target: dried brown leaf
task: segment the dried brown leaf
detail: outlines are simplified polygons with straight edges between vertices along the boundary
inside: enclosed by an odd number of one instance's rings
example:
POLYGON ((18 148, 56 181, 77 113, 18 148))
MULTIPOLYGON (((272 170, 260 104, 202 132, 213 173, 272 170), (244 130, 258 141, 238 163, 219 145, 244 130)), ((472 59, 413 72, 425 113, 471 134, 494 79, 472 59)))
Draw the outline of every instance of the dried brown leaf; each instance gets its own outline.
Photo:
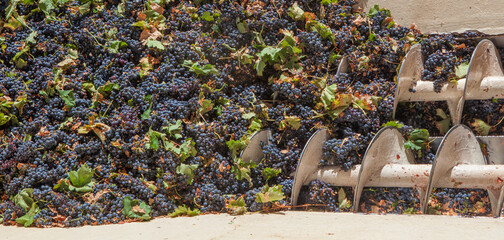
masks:
POLYGON ((39 136, 44 137, 49 136, 51 135, 49 131, 45 129, 47 128, 46 127, 42 127, 37 134, 39 136))
POLYGON ((107 189, 103 189, 105 190, 101 190, 95 194, 94 194, 90 192, 83 195, 82 198, 83 198, 85 202, 92 204, 93 204, 97 203, 102 196, 107 193, 111 191, 107 189))
POLYGON ((163 37, 163 34, 155 28, 151 28, 153 29, 144 29, 141 34, 139 40, 141 41, 143 45, 146 45, 148 40, 156 40, 163 37))
POLYGON ((145 210, 139 207, 141 206, 138 205, 136 205, 132 207, 132 209, 134 212, 144 214, 145 212, 145 210))
POLYGON ((360 25, 366 22, 366 18, 360 15, 354 20, 353 19, 353 23, 358 26, 359 25, 360 25))
POLYGON ((142 21, 146 19, 147 17, 145 13, 141 12, 139 14, 138 12, 137 19, 138 21, 142 21))
POLYGON ((157 13, 161 15, 164 13, 164 8, 159 5, 155 3, 151 2, 150 5, 151 9, 157 13))

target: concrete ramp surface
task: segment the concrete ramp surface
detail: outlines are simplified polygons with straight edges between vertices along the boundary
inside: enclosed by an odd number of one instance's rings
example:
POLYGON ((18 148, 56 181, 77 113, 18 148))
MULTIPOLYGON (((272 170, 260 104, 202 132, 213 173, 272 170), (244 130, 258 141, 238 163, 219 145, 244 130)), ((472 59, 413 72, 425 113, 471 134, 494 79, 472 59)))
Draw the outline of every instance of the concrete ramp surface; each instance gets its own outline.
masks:
POLYGON ((476 30, 488 34, 504 34, 504 1, 500 0, 424 0, 420 1, 416 0, 358 0, 360 6, 367 12, 373 5, 377 4, 384 8, 390 9, 395 21, 403 26, 409 27, 412 23, 416 24, 423 33, 434 33, 463 32, 467 30, 476 30))
POLYGON ((465 218, 453 216, 415 215, 372 215, 345 213, 332 213, 290 211, 268 214, 253 213, 241 216, 232 216, 225 214, 196 216, 198 217, 160 218, 147 222, 97 226, 87 226, 75 228, 48 228, 44 229, 0 226, 0 239, 4 240, 21 239, 70 239, 74 240, 81 239, 119 239, 123 240, 132 239, 213 239, 217 240, 230 239, 234 240, 243 239, 375 239, 409 239, 444 239, 470 240, 479 239, 501 239, 504 235, 504 222, 497 218, 465 218))

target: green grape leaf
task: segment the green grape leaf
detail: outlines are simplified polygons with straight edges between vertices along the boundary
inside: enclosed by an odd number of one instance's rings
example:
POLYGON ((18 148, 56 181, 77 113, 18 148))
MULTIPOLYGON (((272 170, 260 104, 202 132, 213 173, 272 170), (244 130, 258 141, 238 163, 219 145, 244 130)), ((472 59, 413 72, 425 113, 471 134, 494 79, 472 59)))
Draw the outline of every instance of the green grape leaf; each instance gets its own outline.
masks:
POLYGON ((321 102, 323 103, 324 109, 328 110, 332 108, 332 105, 336 98, 336 92, 338 87, 337 84, 333 84, 324 88, 321 94, 321 102))
POLYGON ((114 40, 115 41, 110 41, 110 47, 108 47, 109 52, 116 54, 119 52, 119 49, 129 46, 128 45, 127 43, 122 41, 114 40))
POLYGON ((204 11, 201 17, 203 20, 210 22, 214 21, 214 18, 212 13, 207 11, 205 13, 204 11))
POLYGON ((84 15, 88 13, 89 11, 90 13, 91 7, 91 1, 86 3, 85 3, 79 6, 78 9, 79 13, 82 15, 84 15))
POLYGON ((149 107, 148 109, 141 114, 141 119, 144 119, 145 120, 150 118, 151 112, 151 108, 149 107))
POLYGON ((471 125, 479 135, 483 136, 487 136, 489 133, 491 129, 491 126, 482 120, 480 119, 475 119, 473 123, 471 123, 471 125))
POLYGON ((262 127, 262 120, 255 118, 253 118, 250 125, 248 129, 250 131, 248 132, 254 133, 252 132, 260 131, 262 127))
POLYGON ((92 84, 94 83, 82 83, 81 85, 83 89, 87 91, 88 93, 92 93, 96 92, 96 89, 94 85, 92 84))
POLYGON ((436 110, 436 115, 442 118, 444 120, 438 121, 436 122, 436 126, 440 131, 441 134, 443 134, 447 133, 450 127, 450 123, 451 123, 449 116, 441 109, 439 108, 437 109, 436 110))
POLYGON ((54 187, 54 191, 59 189, 63 190, 76 192, 80 192, 84 193, 93 191, 94 182, 92 180, 93 174, 93 170, 89 168, 87 164, 83 164, 77 171, 72 171, 68 172, 69 179, 60 179, 54 187))
POLYGON ((25 40, 26 43, 31 44, 35 44, 37 43, 36 39, 35 39, 38 35, 37 31, 32 31, 25 40))
POLYGON ((194 62, 191 60, 184 60, 183 64, 181 64, 185 67, 189 68, 189 71, 197 74, 198 75, 208 75, 212 74, 217 75, 219 74, 219 72, 215 66, 211 64, 207 64, 202 67, 200 66, 198 62, 194 62))
POLYGON ((76 105, 73 91, 71 90, 58 90, 59 95, 60 97, 65 103, 66 108, 68 111, 76 105))
POLYGON ((188 184, 192 184, 193 182, 194 175, 193 171, 198 167, 198 164, 190 165, 188 165, 181 163, 181 165, 177 166, 176 171, 177 175, 178 174, 184 175, 188 177, 187 182, 188 184))
POLYGON ((415 129, 410 133, 409 140, 413 140, 414 141, 416 140, 427 141, 429 137, 429 133, 428 130, 424 129, 415 129))
POLYGON ((170 214, 170 217, 175 218, 173 217, 184 216, 190 216, 188 217, 196 216, 200 214, 200 211, 197 209, 196 208, 192 210, 191 208, 187 207, 184 205, 185 206, 180 206, 176 209, 175 209, 173 213, 170 214))
POLYGON ((384 8, 380 8, 379 5, 373 5, 375 6, 371 7, 367 15, 368 17, 372 17, 374 16, 380 12, 384 12, 385 17, 390 17, 390 10, 384 8))
POLYGON ((139 204, 137 199, 133 200, 130 199, 132 198, 128 196, 123 199, 123 207, 122 214, 127 217, 130 218, 134 218, 146 221, 151 219, 150 215, 151 211, 151 207, 144 202, 143 202, 139 204))
POLYGON ((147 22, 143 21, 139 21, 134 23, 133 22, 132 26, 141 27, 139 28, 145 29, 149 29, 150 27, 150 26, 147 22))
POLYGON ((446 119, 436 122, 436 127, 439 129, 440 133, 444 135, 445 134, 449 131, 451 122, 450 119, 446 119))
POLYGON ((370 42, 376 40, 376 37, 377 35, 373 33, 371 33, 370 35, 369 33, 368 41, 370 42))
POLYGON ((11 119, 11 116, 3 113, 1 111, 0 114, 0 126, 7 124, 11 119))
POLYGON ((296 1, 292 6, 288 9, 289 11, 288 15, 293 19, 297 21, 300 21, 305 20, 304 11, 298 5, 296 1))
POLYGON ((334 4, 338 4, 338 0, 322 0, 321 3, 321 4, 326 6, 336 3, 334 4))
POLYGON ((149 39, 147 42, 147 47, 152 48, 156 48, 160 50, 165 50, 165 48, 163 44, 161 44, 163 43, 157 40, 149 39))
POLYGON ((466 77, 467 74, 469 69, 469 62, 466 61, 466 62, 461 63, 460 65, 455 68, 455 74, 458 79, 460 79, 466 77))
POLYGON ((180 153, 179 155, 181 162, 184 162, 187 158, 196 156, 197 152, 196 148, 193 146, 195 146, 195 142, 190 138, 187 138, 185 142, 180 145, 180 153))
POLYGON ((279 201, 285 198, 284 194, 282 191, 282 185, 277 185, 270 187, 268 185, 264 185, 266 186, 263 186, 262 191, 256 194, 256 198, 255 201, 259 203, 263 203, 279 201))
POLYGON ((212 101, 213 100, 205 99, 201 101, 201 105, 199 109, 200 114, 203 115, 208 112, 212 110, 214 105, 212 101))
POLYGON ((257 115, 253 112, 248 112, 250 113, 243 113, 242 116, 243 119, 247 119, 247 120, 252 118, 256 116, 257 115))
POLYGON ((182 122, 181 120, 177 120, 175 124, 171 124, 171 122, 167 127, 163 127, 162 130, 168 133, 169 135, 170 136, 176 139, 178 139, 182 138, 182 134, 181 136, 182 130, 182 122))
POLYGON ((251 175, 251 171, 250 169, 253 165, 242 163, 244 162, 240 159, 239 158, 236 164, 232 166, 231 171, 235 176, 236 179, 239 180, 246 179, 252 187, 252 184, 253 186, 251 175))
POLYGON ((11 0, 10 3, 10 4, 5 10, 6 16, 5 18, 7 21, 11 19, 9 18, 16 12, 17 6, 21 1, 19 0, 11 0))
POLYGON ((338 198, 339 208, 342 209, 347 209, 351 207, 351 202, 346 198, 346 194, 343 188, 340 188, 338 192, 338 198))
POLYGON ((159 141, 164 135, 164 134, 154 131, 151 129, 148 130, 147 134, 149 138, 149 142, 147 146, 146 147, 147 149, 158 150, 160 145, 159 141))
POLYGON ((301 126, 301 119, 295 116, 285 116, 284 119, 288 126, 289 125, 292 129, 296 130, 300 128, 301 126))
POLYGON ((46 17, 50 16, 50 14, 51 10, 55 9, 55 7, 52 0, 40 0, 39 3, 38 8, 44 13, 46 17))
POLYGON ((338 202, 341 204, 344 200, 345 198, 346 200, 346 194, 343 188, 339 188, 341 189, 338 192, 338 202))
POLYGON ((256 71, 258 76, 263 76, 263 72, 265 67, 266 67, 266 61, 265 63, 264 58, 260 57, 256 62, 254 65, 254 67, 256 71))
POLYGON ((240 33, 246 33, 250 30, 249 29, 247 22, 245 20, 241 21, 240 18, 236 18, 236 24, 238 29, 240 33))
POLYGON ((26 226, 24 227, 28 227, 34 222, 34 218, 36 214, 40 212, 40 210, 36 203, 32 203, 30 210, 24 215, 23 216, 16 219, 15 221, 19 224, 26 226))
POLYGON ((233 158, 238 156, 239 152, 245 148, 247 146, 248 142, 249 141, 244 138, 237 140, 230 140, 226 142, 226 143, 228 147, 231 152, 231 154, 233 157, 233 158))
POLYGON ((123 0, 117 5, 117 10, 116 12, 119 17, 123 17, 125 15, 123 15, 125 11, 125 2, 127 1, 123 0))
POLYGON ((278 176, 281 172, 281 169, 277 169, 271 168, 268 167, 268 168, 263 169, 262 174, 263 178, 265 178, 266 182, 273 177, 274 177, 278 176))
POLYGON ((264 58, 267 62, 272 63, 276 62, 279 57, 282 50, 282 48, 278 47, 277 47, 268 46, 262 50, 256 55, 260 57, 260 58, 264 58))
POLYGON ((244 214, 247 210, 245 202, 243 198, 244 197, 241 197, 235 200, 228 200, 230 201, 226 203, 226 209, 228 209, 231 215, 240 215, 244 214))
POLYGON ((326 40, 330 40, 334 45, 335 43, 336 38, 335 36, 332 32, 330 28, 326 25, 320 22, 316 21, 308 21, 306 25, 306 29, 309 29, 310 31, 314 31, 318 33, 322 38, 326 40))
POLYGON ((427 147, 428 143, 429 134, 428 130, 424 129, 414 129, 409 135, 408 142, 407 140, 404 144, 405 148, 415 150, 419 150, 424 149, 427 147))
POLYGON ((118 29, 115 27, 113 28, 111 28, 106 34, 107 39, 115 39, 116 37, 117 32, 118 34, 118 29))
POLYGON ((383 126, 381 127, 387 127, 389 126, 397 128, 401 128, 405 125, 403 124, 398 121, 390 121, 381 125, 383 126))
POLYGON ((21 207, 26 211, 28 211, 32 206, 34 202, 33 198, 33 191, 35 191, 31 188, 27 188, 22 190, 18 193, 18 194, 14 196, 13 201, 15 204, 21 207))
POLYGON ((116 83, 107 82, 105 85, 99 87, 98 90, 99 93, 105 96, 107 95, 107 93, 113 90, 120 90, 120 86, 116 83))
POLYGON ((87 185, 92 182, 93 172, 93 170, 89 168, 89 167, 86 163, 81 165, 79 169, 76 171, 71 171, 68 173, 71 184, 75 187, 82 187, 87 185))
POLYGON ((26 46, 23 48, 17 53, 15 55, 12 59, 12 60, 16 65, 18 68, 22 68, 27 65, 27 62, 22 58, 21 57, 27 53, 29 53, 30 48, 27 46, 26 46))

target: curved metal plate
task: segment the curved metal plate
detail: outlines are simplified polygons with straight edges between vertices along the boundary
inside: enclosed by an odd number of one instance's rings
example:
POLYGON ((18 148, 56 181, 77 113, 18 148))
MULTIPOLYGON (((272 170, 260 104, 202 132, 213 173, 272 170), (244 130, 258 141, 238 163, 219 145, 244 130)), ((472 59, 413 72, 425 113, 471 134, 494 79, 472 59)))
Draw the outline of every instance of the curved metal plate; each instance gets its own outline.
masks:
POLYGON ((472 55, 468 72, 464 96, 468 99, 490 99, 493 97, 498 98, 502 98, 502 95, 494 96, 489 89, 481 89, 481 85, 484 79, 485 78, 491 76, 504 76, 504 72, 499 52, 492 41, 485 39, 478 43, 472 55))
POLYGON ((401 133, 394 127, 385 127, 380 130, 372 140, 367 149, 363 159, 357 180, 356 186, 354 190, 354 200, 353 204, 354 212, 357 212, 362 191, 372 176, 380 173, 381 169, 387 164, 413 164, 414 160, 412 152, 408 149, 404 149, 404 143, 405 141, 401 133))
POLYGON ((267 130, 262 130, 256 133, 250 138, 250 142, 249 143, 243 151, 241 152, 240 157, 244 162, 248 162, 253 161, 257 163, 261 161, 263 157, 263 153, 261 145, 260 146, 261 142, 270 143, 269 139, 270 139, 272 135, 271 130, 265 129, 267 130))
POLYGON ((429 181, 421 208, 422 212, 426 213, 431 193, 433 188, 436 187, 436 183, 443 178, 450 178, 453 167, 461 164, 476 165, 485 165, 486 162, 478 141, 470 128, 464 125, 456 125, 449 130, 443 139, 441 144, 438 149, 431 170, 429 181))
POLYGON ((312 135, 306 144, 303 150, 300 158, 298 164, 295 174, 294 179, 291 196, 292 205, 294 206, 297 205, 298 196, 302 186, 306 179, 311 175, 318 169, 320 161, 322 157, 323 151, 323 146, 329 137, 329 133, 327 129, 320 129, 312 135))
POLYGON ((504 188, 499 189, 497 188, 490 188, 492 189, 487 189, 488 194, 491 204, 492 209, 492 213, 494 217, 499 217, 501 214, 504 198, 504 188))
POLYGON ((410 86, 412 86, 414 81, 421 80, 421 75, 423 71, 423 57, 421 53, 421 44, 414 44, 410 49, 406 55, 401 65, 397 80, 394 102, 393 114, 392 119, 395 119, 395 116, 398 104, 400 101, 402 92, 409 91, 410 86))
POLYGON ((504 165, 504 136, 477 136, 477 138, 480 142, 481 143, 485 145, 486 156, 488 160, 487 162, 490 164, 495 165, 504 165))
POLYGON ((337 70, 337 74, 343 73, 347 73, 349 65, 348 64, 348 60, 346 56, 342 58, 340 62, 337 70))
POLYGON ((454 117, 461 119, 464 105, 466 99, 472 99, 483 98, 478 96, 484 95, 488 96, 487 99, 493 98, 488 95, 488 91, 484 91, 479 87, 486 76, 493 75, 503 76, 503 69, 499 53, 492 41, 484 39, 479 42, 472 54, 468 70, 463 93, 461 101, 458 106, 456 115, 454 117))

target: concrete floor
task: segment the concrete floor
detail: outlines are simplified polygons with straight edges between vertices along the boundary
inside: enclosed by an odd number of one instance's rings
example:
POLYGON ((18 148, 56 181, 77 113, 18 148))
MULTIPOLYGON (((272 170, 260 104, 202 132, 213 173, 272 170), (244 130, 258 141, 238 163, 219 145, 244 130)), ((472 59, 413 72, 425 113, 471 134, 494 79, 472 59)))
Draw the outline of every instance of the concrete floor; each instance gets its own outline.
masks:
POLYGON ((372 215, 345 213, 330 213, 289 211, 270 214, 262 214, 258 213, 239 216, 231 216, 226 214, 197 216, 192 218, 187 217, 155 219, 149 222, 121 224, 100 226, 88 226, 76 228, 50 228, 44 229, 0 226, 0 239, 49 239, 53 240, 62 239, 68 240, 87 239, 119 239, 123 240, 132 239, 232 239, 362 239, 427 239, 431 240, 440 239, 444 240, 451 239, 463 240, 486 239, 502 239, 504 235, 504 218, 465 218, 453 216, 415 215, 372 215))

